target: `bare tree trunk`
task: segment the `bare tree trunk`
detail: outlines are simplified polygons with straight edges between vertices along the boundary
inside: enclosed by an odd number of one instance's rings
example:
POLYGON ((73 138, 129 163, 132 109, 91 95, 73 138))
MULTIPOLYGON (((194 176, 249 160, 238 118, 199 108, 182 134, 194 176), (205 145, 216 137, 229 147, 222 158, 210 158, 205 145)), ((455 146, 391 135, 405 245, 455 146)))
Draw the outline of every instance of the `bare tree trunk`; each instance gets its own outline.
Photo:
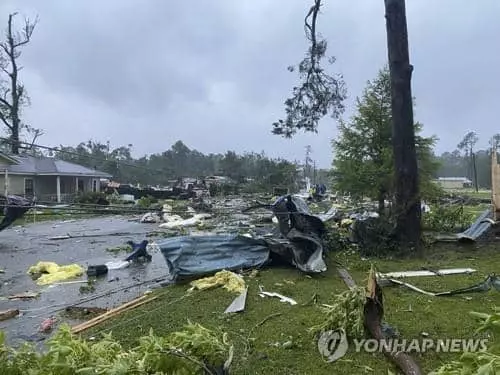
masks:
POLYGON ((40 136, 40 131, 32 128, 22 122, 20 118, 20 109, 27 104, 27 96, 23 86, 19 81, 18 77, 19 71, 23 68, 18 65, 18 59, 21 55, 21 48, 30 42, 33 31, 36 25, 37 21, 32 22, 28 19, 25 19, 25 24, 21 32, 14 30, 13 25, 13 20, 17 13, 13 13, 9 15, 8 24, 5 41, 0 41, 0 73, 4 76, 0 76, 0 90, 2 95, 0 95, 0 122, 7 127, 10 137, 11 152, 14 154, 19 154, 20 144, 20 134, 23 129, 30 129, 37 132, 40 136))
POLYGON ((479 188, 478 186, 477 171, 475 154, 476 153, 472 152, 472 164, 473 170, 474 184, 476 192, 478 192, 479 188))
POLYGON ((19 154, 19 132, 20 122, 19 115, 20 93, 22 96, 22 92, 18 86, 18 70, 16 52, 16 44, 14 40, 14 32, 12 28, 13 14, 9 15, 8 25, 7 42, 9 47, 8 54, 12 69, 10 74, 11 84, 11 111, 10 115, 11 119, 11 152, 16 155, 19 154))
POLYGON ((388 56, 391 80, 392 106, 392 118, 393 124, 392 135, 395 165, 395 198, 396 203, 395 212, 397 221, 396 234, 402 246, 419 250, 420 246, 421 226, 421 208, 418 172, 413 115, 411 84, 412 67, 409 62, 408 39, 405 4, 405 0, 385 0, 388 56))

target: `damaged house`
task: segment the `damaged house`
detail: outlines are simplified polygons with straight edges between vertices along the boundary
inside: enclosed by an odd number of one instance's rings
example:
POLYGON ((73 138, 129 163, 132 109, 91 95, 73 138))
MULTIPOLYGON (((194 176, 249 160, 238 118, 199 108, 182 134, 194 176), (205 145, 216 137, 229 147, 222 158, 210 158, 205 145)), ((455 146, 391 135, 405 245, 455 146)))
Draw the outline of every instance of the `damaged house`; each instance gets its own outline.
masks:
POLYGON ((100 179, 105 178, 111 178, 110 174, 65 161, 59 160, 49 157, 25 155, 8 155, 4 153, 0 153, 0 188, 4 187, 3 193, 6 195, 16 195, 29 198, 36 197, 38 201, 53 201, 58 203, 71 201, 77 193, 97 192, 100 191, 100 179))

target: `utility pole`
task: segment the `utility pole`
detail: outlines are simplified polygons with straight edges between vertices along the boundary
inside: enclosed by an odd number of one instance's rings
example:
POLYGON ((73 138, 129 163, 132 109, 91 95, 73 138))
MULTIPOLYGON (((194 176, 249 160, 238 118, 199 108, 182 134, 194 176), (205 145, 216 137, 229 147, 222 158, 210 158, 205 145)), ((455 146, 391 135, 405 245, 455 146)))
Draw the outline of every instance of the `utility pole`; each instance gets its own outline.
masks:
POLYGON ((312 147, 309 145, 308 144, 305 148, 306 151, 305 156, 305 162, 304 177, 306 178, 311 176, 310 169, 310 162, 312 161, 310 156, 312 152, 312 147))

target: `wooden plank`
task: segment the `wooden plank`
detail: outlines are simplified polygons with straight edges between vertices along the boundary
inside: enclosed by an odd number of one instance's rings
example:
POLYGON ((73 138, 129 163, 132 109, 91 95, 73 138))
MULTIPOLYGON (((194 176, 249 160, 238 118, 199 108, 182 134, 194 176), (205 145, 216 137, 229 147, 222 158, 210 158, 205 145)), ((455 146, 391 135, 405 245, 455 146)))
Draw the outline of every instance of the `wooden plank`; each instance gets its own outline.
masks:
POLYGON ((10 309, 8 310, 0 311, 0 321, 2 321, 10 319, 15 317, 19 315, 19 310, 17 309, 10 309))
POLYGON ((388 278, 396 278, 411 277, 434 276, 452 275, 459 274, 470 274, 476 272, 476 270, 471 268, 456 268, 454 269, 444 269, 436 270, 435 272, 426 270, 410 271, 401 271, 385 273, 377 273, 377 279, 388 278))
POLYGON ((150 296, 142 296, 113 309, 109 310, 109 311, 81 324, 72 327, 72 333, 79 333, 100 323, 121 313, 125 311, 139 306, 156 299, 156 297, 147 298, 150 296))

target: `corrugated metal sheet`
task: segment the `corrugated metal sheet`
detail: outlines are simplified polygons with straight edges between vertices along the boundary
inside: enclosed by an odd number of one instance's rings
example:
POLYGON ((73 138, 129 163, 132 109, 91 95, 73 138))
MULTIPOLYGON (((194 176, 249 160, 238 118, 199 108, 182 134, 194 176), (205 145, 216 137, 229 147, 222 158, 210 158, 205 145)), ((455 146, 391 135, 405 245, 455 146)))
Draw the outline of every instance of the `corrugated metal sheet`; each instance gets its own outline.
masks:
POLYGON ((458 234, 457 236, 459 240, 468 240, 475 241, 479 239, 483 235, 492 227, 493 211, 491 207, 483 212, 471 226, 467 230, 463 232, 458 234))

